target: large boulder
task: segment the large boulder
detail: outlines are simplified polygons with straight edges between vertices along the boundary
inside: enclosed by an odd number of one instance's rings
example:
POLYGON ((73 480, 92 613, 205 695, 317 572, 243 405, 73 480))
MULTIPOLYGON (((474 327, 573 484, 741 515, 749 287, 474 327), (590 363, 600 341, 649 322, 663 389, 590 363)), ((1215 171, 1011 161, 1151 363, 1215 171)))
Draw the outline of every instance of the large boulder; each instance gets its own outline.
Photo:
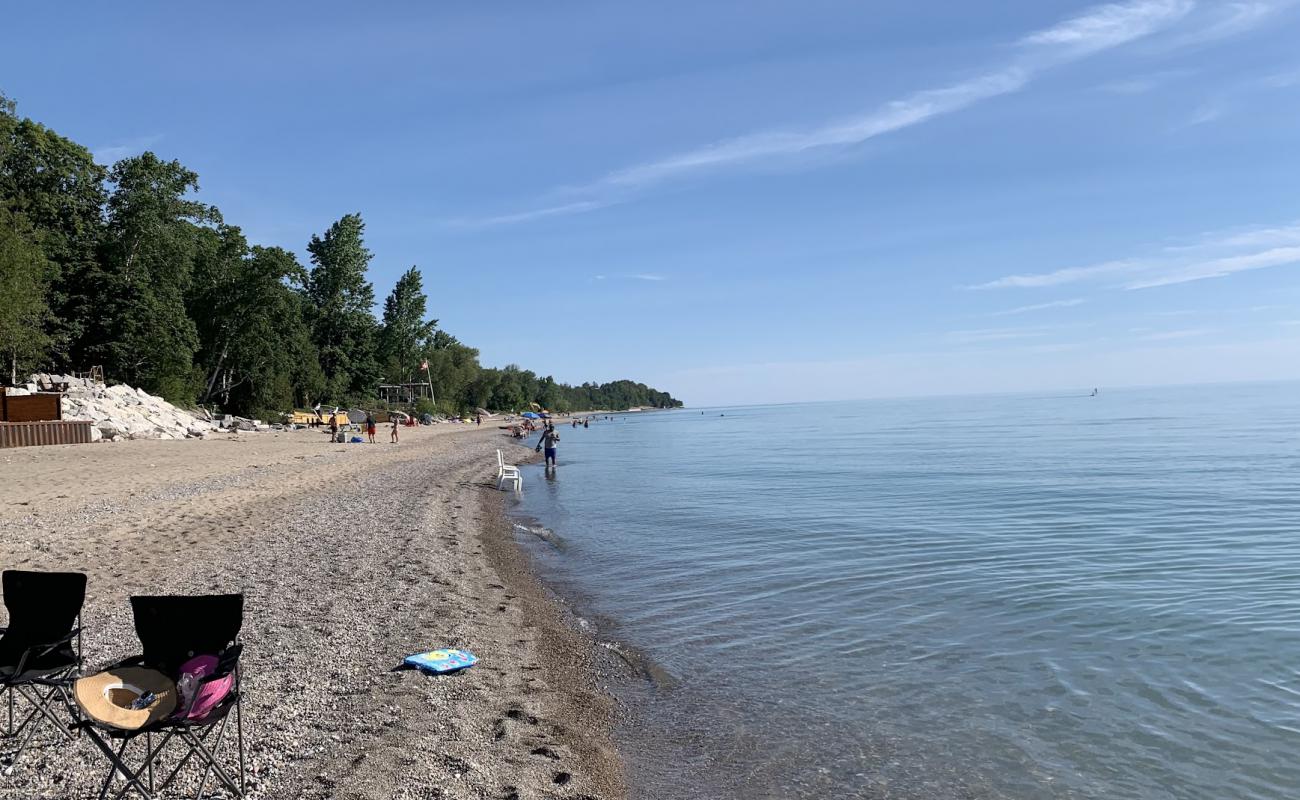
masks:
MULTIPOLYGON (((111 386, 70 376, 32 375, 31 384, 66 384, 68 388, 60 402, 63 418, 92 421, 97 439, 111 441, 123 439, 201 437, 218 429, 208 412, 196 413, 174 406, 161 397, 121 384, 111 386)), ((239 427, 249 430, 259 427, 254 421, 246 420, 239 427)))

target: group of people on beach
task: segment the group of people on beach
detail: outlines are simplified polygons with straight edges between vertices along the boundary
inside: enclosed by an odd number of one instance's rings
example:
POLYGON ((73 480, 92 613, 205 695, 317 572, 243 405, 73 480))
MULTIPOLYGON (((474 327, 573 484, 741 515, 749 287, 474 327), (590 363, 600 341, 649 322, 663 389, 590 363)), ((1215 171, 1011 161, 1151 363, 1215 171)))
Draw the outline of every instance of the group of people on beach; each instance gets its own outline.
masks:
MULTIPOLYGON (((367 411, 364 423, 369 443, 377 443, 376 437, 377 431, 377 421, 372 412, 367 411)), ((390 424, 391 430, 390 443, 399 443, 399 426, 401 422, 400 416, 396 414, 390 414, 390 424)), ((338 439, 340 429, 337 411, 329 418, 329 426, 332 442, 338 439)))

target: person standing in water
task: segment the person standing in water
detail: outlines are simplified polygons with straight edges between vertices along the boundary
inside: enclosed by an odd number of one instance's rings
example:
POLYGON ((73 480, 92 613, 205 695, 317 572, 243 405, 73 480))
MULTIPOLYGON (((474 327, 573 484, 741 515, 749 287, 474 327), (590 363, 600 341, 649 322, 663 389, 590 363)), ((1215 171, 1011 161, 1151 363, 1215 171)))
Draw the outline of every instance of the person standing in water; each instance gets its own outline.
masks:
POLYGON ((554 467, 556 464, 556 445, 560 438, 555 431, 553 423, 548 422, 543 430, 541 437, 536 447, 536 451, 540 452, 544 450, 544 459, 547 467, 554 467))

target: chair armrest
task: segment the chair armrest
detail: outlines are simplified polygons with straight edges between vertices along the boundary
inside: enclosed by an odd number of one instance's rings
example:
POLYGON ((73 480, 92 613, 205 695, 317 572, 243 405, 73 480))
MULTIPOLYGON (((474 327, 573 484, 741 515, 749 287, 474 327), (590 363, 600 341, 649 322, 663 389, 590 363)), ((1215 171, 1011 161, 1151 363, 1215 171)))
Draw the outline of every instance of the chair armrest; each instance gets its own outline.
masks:
POLYGON ((81 633, 82 628, 78 627, 72 630, 67 634, 59 639, 49 643, 43 643, 33 647, 44 646, 45 648, 40 654, 41 656, 48 654, 61 645, 68 644, 81 633))
POLYGON ((222 677, 235 671, 237 667, 243 648, 243 643, 237 643, 228 648, 220 655, 216 671, 208 679, 222 677))
POLYGON ((44 642, 34 643, 24 650, 17 663, 14 674, 22 674, 29 658, 39 658, 49 654, 64 644, 69 644, 80 633, 81 628, 77 627, 64 636, 51 642, 44 642))
POLYGON ((108 663, 101 667, 98 671, 101 672, 112 669, 133 666, 138 666, 144 664, 144 656, 141 654, 127 657, 117 661, 108 663))

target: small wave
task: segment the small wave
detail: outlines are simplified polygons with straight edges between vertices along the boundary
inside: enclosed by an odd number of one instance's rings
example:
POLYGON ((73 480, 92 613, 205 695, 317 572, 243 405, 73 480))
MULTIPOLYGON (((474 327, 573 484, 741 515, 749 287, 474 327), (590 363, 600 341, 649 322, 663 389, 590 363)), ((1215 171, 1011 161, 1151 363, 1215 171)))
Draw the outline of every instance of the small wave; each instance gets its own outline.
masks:
POLYGON ((680 685, 680 680, 660 664, 643 652, 627 644, 611 641, 600 641, 599 645, 618 657, 637 677, 649 683, 658 689, 671 689, 680 685))
POLYGON ((566 544, 563 538, 553 531, 541 525, 527 525, 519 523, 513 523, 513 528, 517 534, 529 534, 551 545, 557 549, 562 550, 565 548, 566 544))

